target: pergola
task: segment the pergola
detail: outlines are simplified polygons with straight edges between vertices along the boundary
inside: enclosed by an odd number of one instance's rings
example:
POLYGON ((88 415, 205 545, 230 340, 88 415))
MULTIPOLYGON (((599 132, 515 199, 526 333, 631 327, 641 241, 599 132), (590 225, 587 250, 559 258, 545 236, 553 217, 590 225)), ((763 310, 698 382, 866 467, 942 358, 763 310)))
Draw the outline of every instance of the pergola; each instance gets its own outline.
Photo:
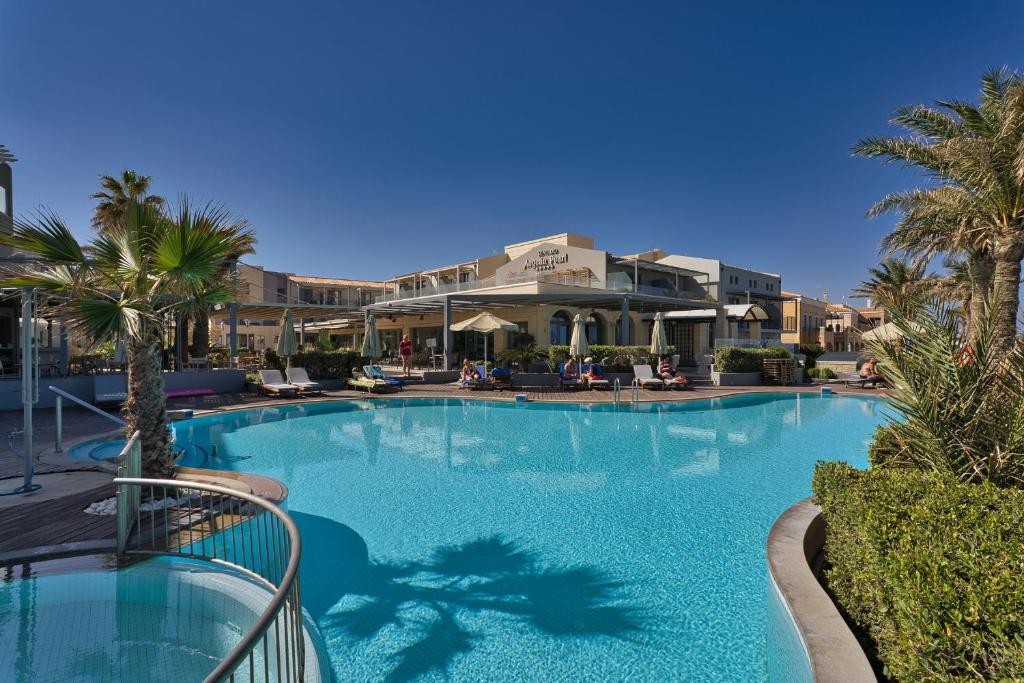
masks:
POLYGON ((229 344, 232 363, 237 362, 238 352, 237 336, 239 319, 248 320, 282 319, 286 310, 291 311, 292 318, 300 324, 300 336, 304 333, 306 321, 312 319, 346 317, 358 315, 361 320, 364 314, 350 306, 322 304, 234 302, 236 303, 217 305, 210 317, 211 321, 227 318, 229 322, 229 344))
POLYGON ((476 311, 521 306, 545 305, 612 310, 620 310, 620 332, 623 339, 629 339, 629 312, 633 308, 651 312, 693 309, 714 309, 716 313, 716 324, 725 325, 724 307, 716 303, 629 291, 623 292, 607 289, 538 282, 527 283, 429 295, 394 301, 380 302, 363 307, 365 314, 376 316, 442 314, 444 334, 444 367, 450 367, 452 339, 451 328, 453 311, 476 311))

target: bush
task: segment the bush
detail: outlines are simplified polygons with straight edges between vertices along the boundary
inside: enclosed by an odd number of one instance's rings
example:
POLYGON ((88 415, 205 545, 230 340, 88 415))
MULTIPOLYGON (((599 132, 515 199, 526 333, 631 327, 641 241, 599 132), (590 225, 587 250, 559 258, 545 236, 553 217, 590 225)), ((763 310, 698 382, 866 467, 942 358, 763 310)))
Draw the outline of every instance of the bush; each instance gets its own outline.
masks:
POLYGON ((761 372, 764 359, 785 358, 793 357, 788 350, 781 347, 747 348, 730 346, 715 348, 715 371, 720 372, 731 373, 754 372, 761 372))
POLYGON ((828 586, 852 622, 871 640, 866 646, 884 666, 886 675, 897 681, 1019 680, 1024 668, 1024 559, 1024 490, 999 488, 989 482, 966 484, 944 474, 914 470, 874 469, 859 471, 843 463, 818 463, 812 485, 828 528, 826 555, 831 567, 826 573, 828 586))
POLYGON ((351 377, 353 368, 360 368, 364 365, 370 363, 369 359, 363 357, 358 351, 335 351, 331 352, 315 351, 303 351, 292 357, 291 366, 305 368, 312 380, 331 379, 345 379, 351 377))
POLYGON ((805 369, 816 368, 816 359, 825 353, 825 349, 821 345, 815 344, 810 345, 800 346, 798 350, 805 356, 805 362, 804 360, 805 369))
POLYGON ((809 368, 805 368, 805 372, 808 377, 818 379, 836 379, 837 375, 831 368, 825 367, 811 367, 809 368))

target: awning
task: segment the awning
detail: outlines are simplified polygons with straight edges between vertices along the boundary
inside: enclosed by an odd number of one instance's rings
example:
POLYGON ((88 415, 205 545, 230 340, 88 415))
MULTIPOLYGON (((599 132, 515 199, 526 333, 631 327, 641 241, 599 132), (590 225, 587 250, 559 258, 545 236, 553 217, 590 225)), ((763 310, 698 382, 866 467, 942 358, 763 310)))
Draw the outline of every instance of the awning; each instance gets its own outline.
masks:
MULTIPOLYGON (((317 318, 362 317, 361 310, 352 306, 345 306, 318 304, 300 304, 238 302, 238 319, 243 320, 282 319, 286 310, 290 310, 292 317, 296 321, 306 319, 317 318)), ((220 304, 215 306, 210 319, 226 319, 230 314, 230 304, 220 304)))
MULTIPOLYGON (((762 322, 770 319, 768 313, 759 304, 729 304, 724 306, 727 319, 731 321, 762 322)), ((664 320, 681 320, 700 321, 716 319, 717 310, 713 308, 705 308, 689 310, 677 310, 666 312, 664 316, 664 320)), ((653 320, 654 313, 643 315, 643 320, 653 320)))

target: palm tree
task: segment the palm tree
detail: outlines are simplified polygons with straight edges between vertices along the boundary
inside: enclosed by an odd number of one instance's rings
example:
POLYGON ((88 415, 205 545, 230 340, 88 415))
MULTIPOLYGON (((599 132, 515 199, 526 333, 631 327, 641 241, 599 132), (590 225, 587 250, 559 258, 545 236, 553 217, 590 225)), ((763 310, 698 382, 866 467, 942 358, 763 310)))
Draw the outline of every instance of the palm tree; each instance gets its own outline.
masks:
POLYGON ((92 222, 93 227, 100 230, 110 227, 124 220, 128 204, 132 202, 162 207, 166 203, 163 197, 148 194, 152 176, 138 174, 131 170, 124 170, 119 178, 107 175, 99 176, 101 190, 89 196, 99 201, 94 211, 92 222))
POLYGON ((890 309, 899 311, 909 316, 917 304, 924 300, 934 287, 934 278, 925 274, 926 263, 922 261, 908 262, 900 259, 887 258, 876 267, 868 268, 869 278, 853 291, 855 297, 867 297, 890 309))
POLYGON ((66 321, 74 332, 93 344, 119 337, 126 340, 128 355, 128 399, 124 407, 128 433, 141 432, 144 474, 155 477, 169 476, 174 466, 165 413, 165 401, 160 359, 161 339, 168 319, 231 300, 234 294, 225 270, 231 256, 249 250, 254 240, 244 225, 219 206, 209 205, 196 208, 184 198, 171 214, 152 202, 127 202, 123 220, 105 227, 89 244, 80 244, 65 223, 54 214, 42 213, 34 222, 16 221, 12 234, 0 236, 0 243, 46 259, 45 265, 27 265, 21 274, 7 279, 5 286, 32 287, 44 292, 52 303, 48 312, 66 321))
MULTIPOLYGON (((900 163, 920 169, 937 185, 932 189, 918 191, 925 194, 941 190, 946 192, 945 218, 955 217, 960 225, 969 227, 979 243, 985 244, 992 259, 992 270, 995 348, 1005 351, 1012 347, 1016 340, 1021 264, 1024 254, 1024 80, 1021 75, 1004 68, 989 70, 982 78, 979 104, 954 100, 937 102, 935 108, 921 105, 899 109, 891 122, 909 131, 910 137, 877 137, 864 139, 853 148, 855 154, 900 163)), ((896 210, 902 210, 895 201, 896 210)))

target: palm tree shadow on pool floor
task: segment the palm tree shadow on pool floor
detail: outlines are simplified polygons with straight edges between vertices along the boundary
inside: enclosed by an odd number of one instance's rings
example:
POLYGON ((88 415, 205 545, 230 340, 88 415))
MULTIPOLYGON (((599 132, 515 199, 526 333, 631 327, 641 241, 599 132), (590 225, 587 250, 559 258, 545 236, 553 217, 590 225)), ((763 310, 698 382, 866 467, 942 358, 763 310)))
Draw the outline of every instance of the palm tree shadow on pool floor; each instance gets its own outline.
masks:
MULTIPOLYGON (((399 629, 400 638, 389 638, 391 668, 381 676, 392 683, 413 680, 428 673, 446 674, 457 655, 471 652, 482 639, 504 636, 508 633, 470 628, 468 616, 487 612, 498 615, 502 621, 515 620, 549 637, 583 639, 602 637, 631 639, 646 630, 642 611, 628 603, 624 585, 597 568, 583 564, 559 565, 544 561, 541 555, 499 535, 489 535, 463 544, 438 547, 428 561, 400 562, 376 562, 366 559, 357 567, 358 553, 348 553, 348 567, 342 569, 344 586, 337 585, 333 593, 341 601, 332 608, 325 604, 332 599, 319 600, 312 610, 328 638, 333 634, 352 641, 376 639, 385 628, 399 629)), ((311 594, 304 585, 304 596, 311 594)))

